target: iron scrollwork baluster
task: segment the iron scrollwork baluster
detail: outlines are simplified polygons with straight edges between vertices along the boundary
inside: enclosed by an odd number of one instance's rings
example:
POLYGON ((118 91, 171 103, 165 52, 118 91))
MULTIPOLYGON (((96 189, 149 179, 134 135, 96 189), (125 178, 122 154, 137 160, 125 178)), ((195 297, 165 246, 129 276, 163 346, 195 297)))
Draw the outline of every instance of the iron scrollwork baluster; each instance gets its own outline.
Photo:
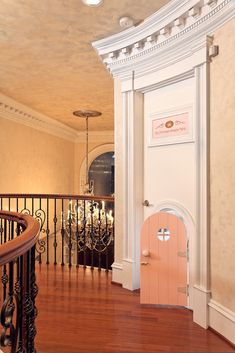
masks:
POLYGON ((80 224, 79 215, 79 203, 77 198, 76 203, 76 266, 79 267, 79 222, 80 224))
POLYGON ((69 240, 68 245, 69 255, 68 259, 69 265, 70 268, 72 265, 72 202, 73 201, 69 200, 69 208, 68 215, 69 231, 69 240))
POLYGON ((47 212, 46 216, 47 220, 46 231, 47 249, 47 259, 46 264, 49 264, 49 237, 50 233, 49 226, 49 200, 48 198, 46 199, 47 203, 47 212))
POLYGON ((14 293, 14 263, 10 261, 9 266, 9 290, 8 294, 3 303, 1 311, 1 324, 3 328, 1 333, 0 340, 1 346, 4 347, 11 346, 11 353, 16 353, 16 348, 18 336, 18 328, 19 324, 18 317, 18 297, 14 293), (16 319, 14 324, 13 320, 16 313, 16 319))
POLYGON ((54 224, 54 242, 53 247, 54 245, 54 265, 57 265, 57 220, 58 222, 57 215, 57 208, 56 203, 57 205, 56 201, 58 200, 54 199, 54 216, 53 220, 54 224))
POLYGON ((36 283, 35 268, 35 245, 27 254, 26 258, 27 260, 27 277, 26 284, 25 303, 24 307, 25 311, 26 323, 26 333, 27 341, 26 345, 27 349, 27 353, 36 353, 34 345, 34 341, 36 334, 35 319, 37 315, 37 310, 35 304, 35 299, 38 292, 38 288, 36 283))
POLYGON ((65 235, 64 222, 65 224, 64 217, 64 200, 62 197, 62 203, 61 220, 61 236, 62 250, 61 248, 62 253, 61 255, 62 257, 61 266, 64 266, 64 239, 65 235))
POLYGON ((17 281, 15 285, 15 291, 16 295, 18 298, 18 308, 19 336, 18 346, 17 353, 28 353, 26 352, 25 343, 23 337, 24 328, 23 303, 24 298, 23 293, 23 279, 24 275, 23 262, 23 256, 20 256, 17 261, 17 281))
MULTIPOLYGON (((44 210, 41 207, 41 199, 40 201, 40 205, 38 210, 36 210, 34 218, 35 218, 39 221, 40 225, 40 235, 44 233, 46 233, 45 229, 43 228, 45 223, 46 218, 46 214, 44 210)), ((38 257, 37 258, 39 261, 40 264, 42 262, 41 257, 42 254, 45 253, 46 249, 46 243, 45 239, 40 239, 40 236, 36 245, 36 252, 38 253, 38 257)))

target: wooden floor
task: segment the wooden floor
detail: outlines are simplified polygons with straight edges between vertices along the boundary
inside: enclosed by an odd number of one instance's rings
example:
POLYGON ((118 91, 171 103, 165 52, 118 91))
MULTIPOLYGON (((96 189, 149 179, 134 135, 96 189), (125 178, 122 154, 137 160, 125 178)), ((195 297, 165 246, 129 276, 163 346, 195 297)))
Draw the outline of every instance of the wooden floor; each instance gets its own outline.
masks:
POLYGON ((119 286, 111 284, 111 274, 95 271, 72 268, 70 272, 66 266, 63 271, 59 265, 55 271, 53 266, 42 265, 37 271, 37 278, 40 290, 37 299, 37 305, 39 312, 36 322, 38 331, 36 343, 37 353, 68 353, 91 352, 235 352, 233 348, 225 341, 209 330, 204 330, 192 321, 192 313, 186 309, 172 309, 143 306, 139 304, 139 293, 134 293, 124 289, 119 286))

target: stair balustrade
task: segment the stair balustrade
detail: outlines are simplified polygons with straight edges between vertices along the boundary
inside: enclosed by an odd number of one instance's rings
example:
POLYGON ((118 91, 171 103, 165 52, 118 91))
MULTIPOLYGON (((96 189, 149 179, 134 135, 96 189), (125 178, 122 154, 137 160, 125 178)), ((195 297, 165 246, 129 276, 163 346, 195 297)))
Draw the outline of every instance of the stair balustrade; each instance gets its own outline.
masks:
POLYGON ((36 246, 36 259, 39 263, 69 265, 81 266, 85 268, 89 265, 92 269, 96 267, 99 269, 111 270, 111 266, 114 260, 114 197, 101 197, 82 195, 59 195, 37 194, 0 194, 0 209, 31 215, 40 222, 40 234, 36 246))
POLYGON ((1 274, 0 297, 0 304, 1 308, 0 317, 0 351, 15 353, 35 353, 34 339, 36 334, 35 319, 37 315, 35 300, 38 290, 35 274, 35 250, 39 235, 40 225, 38 221, 28 215, 4 211, 0 211, 0 270, 1 274))

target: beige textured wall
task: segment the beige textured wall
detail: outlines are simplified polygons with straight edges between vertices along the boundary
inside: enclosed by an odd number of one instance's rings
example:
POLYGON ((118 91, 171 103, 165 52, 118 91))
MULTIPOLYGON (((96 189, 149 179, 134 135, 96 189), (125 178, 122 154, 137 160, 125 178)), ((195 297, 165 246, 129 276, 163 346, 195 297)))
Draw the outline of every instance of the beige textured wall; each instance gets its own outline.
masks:
POLYGON ((212 298, 229 309, 235 312, 235 218, 234 214, 235 210, 235 65, 234 61, 235 51, 235 20, 233 20, 215 33, 214 39, 214 43, 219 45, 219 56, 215 57, 211 65, 211 270, 212 292, 212 298))
POLYGON ((73 193, 74 177, 74 143, 65 140, 51 135, 11 121, 0 116, 0 192, 15 193, 73 193))

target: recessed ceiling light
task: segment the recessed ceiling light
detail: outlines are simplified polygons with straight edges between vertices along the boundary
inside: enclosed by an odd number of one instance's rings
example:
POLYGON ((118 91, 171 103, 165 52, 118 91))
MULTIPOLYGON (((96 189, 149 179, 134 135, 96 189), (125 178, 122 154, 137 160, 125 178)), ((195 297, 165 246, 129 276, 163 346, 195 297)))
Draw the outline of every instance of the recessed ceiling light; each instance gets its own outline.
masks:
POLYGON ((85 5, 90 6, 97 6, 102 5, 100 4, 104 1, 102 0, 82 0, 85 5))

